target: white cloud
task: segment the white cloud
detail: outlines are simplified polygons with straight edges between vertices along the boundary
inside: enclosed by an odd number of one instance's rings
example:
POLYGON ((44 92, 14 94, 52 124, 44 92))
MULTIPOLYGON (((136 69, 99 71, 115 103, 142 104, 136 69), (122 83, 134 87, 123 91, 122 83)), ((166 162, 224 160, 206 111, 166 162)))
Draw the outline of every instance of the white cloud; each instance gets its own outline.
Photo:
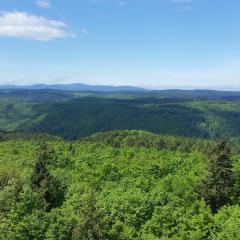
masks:
POLYGON ((43 0, 39 0, 35 2, 37 3, 36 4, 41 8, 50 8, 51 6, 50 2, 48 1, 43 0))
POLYGON ((64 22, 55 20, 48 19, 43 17, 29 14, 25 12, 13 11, 15 12, 0 12, 0 37, 15 37, 29 39, 46 41, 57 38, 73 37, 75 34, 69 33, 66 29, 66 25, 64 22))
POLYGON ((119 1, 118 4, 121 8, 122 7, 128 4, 127 3, 126 1, 119 1))

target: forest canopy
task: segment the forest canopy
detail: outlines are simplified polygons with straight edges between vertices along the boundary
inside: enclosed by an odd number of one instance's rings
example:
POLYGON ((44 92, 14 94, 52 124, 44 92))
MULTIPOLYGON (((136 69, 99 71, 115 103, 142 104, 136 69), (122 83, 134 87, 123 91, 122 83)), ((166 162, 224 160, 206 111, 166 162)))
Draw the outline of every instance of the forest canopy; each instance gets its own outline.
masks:
POLYGON ((40 239, 146 239, 193 239, 236 239, 240 238, 238 227, 240 221, 239 212, 239 183, 240 165, 237 151, 233 154, 229 152, 232 173, 235 178, 234 184, 231 184, 232 198, 219 208, 217 212, 213 212, 202 194, 203 183, 208 179, 211 159, 216 159, 212 155, 216 143, 199 140, 189 139, 184 141, 180 138, 159 136, 142 131, 120 131, 101 134, 79 141, 68 141, 46 135, 2 134, 0 158, 0 239, 40 239))

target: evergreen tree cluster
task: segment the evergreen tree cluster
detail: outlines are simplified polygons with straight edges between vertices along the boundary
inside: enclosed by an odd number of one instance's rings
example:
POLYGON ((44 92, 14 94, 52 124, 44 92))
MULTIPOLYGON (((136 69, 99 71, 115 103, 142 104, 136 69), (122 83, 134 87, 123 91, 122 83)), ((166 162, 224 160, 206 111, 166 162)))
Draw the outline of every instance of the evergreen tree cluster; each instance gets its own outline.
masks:
POLYGON ((207 176, 203 183, 202 192, 203 190, 203 196, 206 202, 210 207, 213 213, 216 213, 218 209, 230 203, 233 198, 234 182, 234 176, 232 162, 230 156, 230 149, 226 140, 220 140, 217 144, 213 151, 212 158, 210 158, 209 166, 208 167, 207 176))

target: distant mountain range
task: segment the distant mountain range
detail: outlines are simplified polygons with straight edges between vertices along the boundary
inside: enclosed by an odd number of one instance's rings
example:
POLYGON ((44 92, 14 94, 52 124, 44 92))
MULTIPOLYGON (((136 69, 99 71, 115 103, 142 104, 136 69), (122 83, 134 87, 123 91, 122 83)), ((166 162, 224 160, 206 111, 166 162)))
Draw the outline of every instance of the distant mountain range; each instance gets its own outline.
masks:
POLYGON ((143 88, 131 86, 120 86, 100 85, 91 85, 79 83, 75 83, 71 84, 45 84, 23 85, 0 85, 0 89, 19 89, 36 90, 40 90, 49 89, 58 90, 77 91, 89 91, 108 92, 117 92, 121 91, 128 92, 149 91, 148 90, 143 88))

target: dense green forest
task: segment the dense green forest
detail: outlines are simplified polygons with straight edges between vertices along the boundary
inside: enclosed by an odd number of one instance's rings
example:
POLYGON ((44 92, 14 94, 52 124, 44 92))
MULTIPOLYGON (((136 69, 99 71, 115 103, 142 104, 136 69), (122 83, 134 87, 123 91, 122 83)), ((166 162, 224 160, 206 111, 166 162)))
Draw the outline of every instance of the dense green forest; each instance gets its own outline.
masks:
POLYGON ((118 131, 114 132, 101 133, 76 141, 67 141, 60 138, 44 134, 2 133, 0 145, 0 239, 17 240, 38 240, 105 239, 142 239, 149 240, 153 239, 212 240, 225 240, 240 239, 239 229, 240 217, 239 197, 240 171, 240 152, 236 145, 219 143, 213 141, 179 137, 168 137, 157 135, 142 131, 118 131), (217 173, 212 169, 218 169, 217 173))
POLYGON ((114 240, 168 240, 228 240, 239 239, 240 210, 239 206, 240 192, 240 127, 239 123, 240 113, 240 94, 235 92, 191 91, 113 92, 79 92, 48 90, 0 90, 0 240, 93 240, 97 239, 114 240))
POLYGON ((30 132, 43 132, 69 139, 75 140, 99 132, 117 130, 144 130, 159 134, 179 136, 215 139, 221 137, 229 137, 238 141, 240 134, 240 96, 239 92, 223 92, 202 90, 190 91, 173 90, 142 92, 116 92, 112 93, 94 92, 79 92, 48 90, 0 90, 0 119, 1 129, 7 131, 30 132))

